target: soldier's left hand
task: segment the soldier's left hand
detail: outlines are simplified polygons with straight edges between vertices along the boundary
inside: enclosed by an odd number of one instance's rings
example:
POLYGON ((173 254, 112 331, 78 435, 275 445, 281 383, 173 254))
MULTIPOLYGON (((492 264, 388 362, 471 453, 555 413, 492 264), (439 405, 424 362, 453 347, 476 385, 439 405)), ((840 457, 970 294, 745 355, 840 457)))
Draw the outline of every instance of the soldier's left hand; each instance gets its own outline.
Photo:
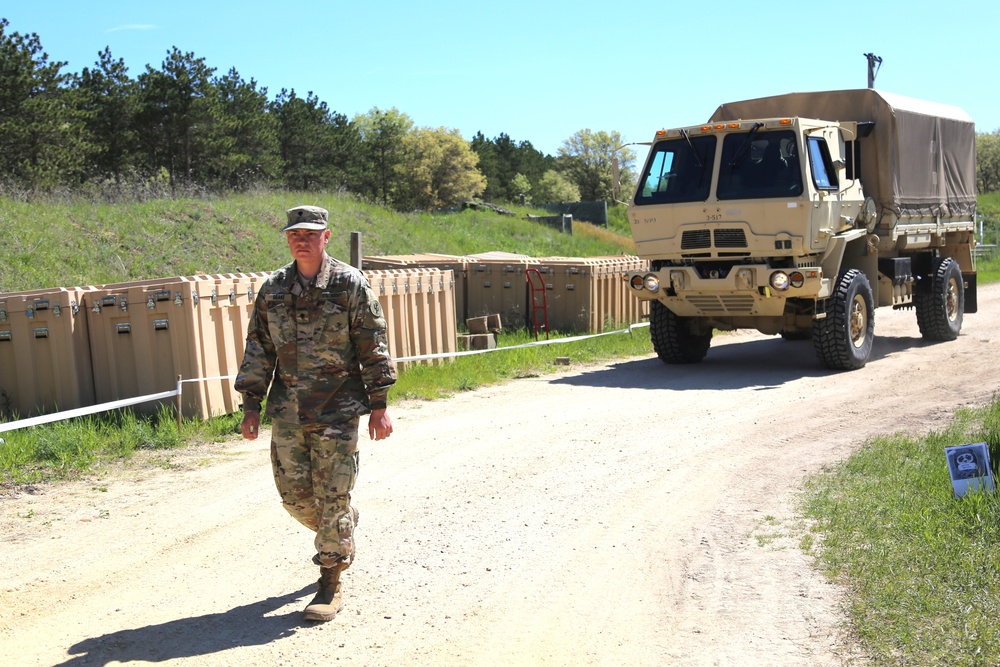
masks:
POLYGON ((371 412, 369 420, 369 435, 372 440, 381 440, 389 437, 393 431, 391 419, 386 409, 378 409, 371 412))

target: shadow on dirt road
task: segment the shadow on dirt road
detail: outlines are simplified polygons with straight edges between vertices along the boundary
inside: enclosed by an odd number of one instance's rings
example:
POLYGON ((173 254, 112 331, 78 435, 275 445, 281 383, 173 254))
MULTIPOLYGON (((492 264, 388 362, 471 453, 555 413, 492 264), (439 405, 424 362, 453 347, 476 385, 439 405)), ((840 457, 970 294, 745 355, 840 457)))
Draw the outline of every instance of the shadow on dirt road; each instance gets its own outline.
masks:
POLYGON ((79 642, 67 650, 74 656, 56 667, 83 665, 106 665, 110 663, 163 662, 224 652, 239 646, 263 645, 294 634, 300 628, 312 625, 302 622, 300 610, 275 616, 268 615, 311 592, 314 587, 308 586, 296 592, 270 598, 218 613, 179 619, 160 624, 122 630, 79 642))
MULTIPOLYGON (((662 389, 685 390, 763 388, 780 386, 791 381, 807 377, 820 377, 840 373, 826 369, 818 362, 811 340, 787 341, 778 337, 770 337, 729 342, 711 347, 703 362, 689 365, 668 365, 655 358, 629 361, 615 364, 611 367, 555 379, 552 384, 658 390, 662 389)), ((933 344, 914 336, 876 336, 868 367, 875 366, 885 357, 933 344)), ((712 342, 724 342, 724 336, 720 336, 712 342)))

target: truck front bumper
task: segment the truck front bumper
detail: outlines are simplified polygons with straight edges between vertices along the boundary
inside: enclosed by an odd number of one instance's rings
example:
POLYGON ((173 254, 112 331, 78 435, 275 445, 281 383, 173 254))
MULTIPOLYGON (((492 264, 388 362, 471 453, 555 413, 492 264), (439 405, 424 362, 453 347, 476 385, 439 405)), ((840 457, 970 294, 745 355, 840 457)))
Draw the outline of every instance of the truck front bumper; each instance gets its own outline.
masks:
POLYGON ((629 272, 624 277, 633 295, 641 299, 662 301, 677 315, 688 317, 764 316, 769 317, 781 316, 785 311, 785 300, 792 298, 811 300, 828 296, 831 281, 824 279, 821 267, 773 268, 766 265, 742 265, 715 268, 710 265, 696 266, 671 266, 657 271, 629 272))

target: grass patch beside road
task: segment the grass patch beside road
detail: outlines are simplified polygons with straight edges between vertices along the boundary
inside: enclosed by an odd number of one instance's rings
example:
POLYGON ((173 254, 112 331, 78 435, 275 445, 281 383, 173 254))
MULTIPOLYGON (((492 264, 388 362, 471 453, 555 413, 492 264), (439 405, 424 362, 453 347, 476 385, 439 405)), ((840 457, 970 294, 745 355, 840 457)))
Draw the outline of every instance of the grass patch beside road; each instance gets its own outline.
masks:
POLYGON ((977 261, 977 281, 978 285, 984 285, 1000 281, 1000 256, 996 256, 986 259, 984 258, 977 261))
POLYGON ((948 665, 952 667, 1000 664, 1000 525, 1000 500, 995 493, 976 493, 961 499, 953 498, 944 447, 986 441, 993 461, 1000 452, 1000 398, 984 408, 960 410, 950 428, 918 438, 898 434, 875 438, 844 463, 807 482, 803 513, 814 522, 819 562, 830 577, 847 587, 849 612, 856 633, 874 665, 948 665))
POLYGON ((41 425, 0 434, 0 487, 73 479, 88 473, 98 473, 105 466, 129 459, 137 452, 145 450, 173 450, 193 443, 216 442, 239 432, 242 414, 221 416, 207 421, 186 420, 178 432, 175 411, 164 406, 154 415, 138 415, 127 409, 41 425))

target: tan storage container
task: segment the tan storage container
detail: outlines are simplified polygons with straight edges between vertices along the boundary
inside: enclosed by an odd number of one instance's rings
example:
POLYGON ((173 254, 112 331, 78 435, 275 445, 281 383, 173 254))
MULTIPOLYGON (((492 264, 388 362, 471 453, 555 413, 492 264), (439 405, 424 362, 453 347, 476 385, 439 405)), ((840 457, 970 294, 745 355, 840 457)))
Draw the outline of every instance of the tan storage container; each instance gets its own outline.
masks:
POLYGON ((242 396, 232 388, 245 352, 247 331, 256 297, 262 286, 269 276, 269 271, 245 274, 236 274, 232 277, 237 298, 235 302, 221 308, 213 309, 212 314, 218 323, 216 330, 217 353, 213 356, 219 361, 218 376, 234 376, 224 381, 225 387, 223 398, 227 413, 234 412, 242 408, 242 396))
MULTIPOLYGON (((457 329, 455 317, 455 281, 451 270, 429 269, 401 269, 374 271, 364 271, 384 310, 388 328, 389 350, 394 359, 435 354, 452 353, 457 350, 457 329)), ((440 363, 442 360, 428 360, 424 363, 440 363)), ((406 362, 401 362, 399 367, 405 367, 406 362)))
POLYGON ((650 301, 636 299, 629 290, 625 281, 626 274, 631 271, 648 271, 650 267, 648 260, 641 259, 632 255, 624 255, 599 258, 607 261, 603 264, 602 282, 607 299, 606 317, 610 318, 620 325, 638 323, 648 319, 650 301))
POLYGON ((467 257, 467 269, 468 275, 467 318, 496 314, 500 315, 503 327, 515 330, 523 329, 529 326, 530 312, 527 277, 525 272, 528 266, 538 265, 538 260, 523 255, 501 252, 490 252, 467 257))
MULTIPOLYGON (((539 326, 547 320, 549 331, 567 333, 590 332, 592 325, 589 318, 589 313, 592 308, 591 299, 591 286, 586 276, 582 258, 549 257, 540 259, 537 268, 543 280, 545 289, 544 303, 547 309, 543 318, 540 308, 532 314, 539 326)), ((541 295, 535 295, 535 302, 542 304, 541 295)))
POLYGON ((454 293, 455 311, 455 318, 457 322, 463 322, 468 317, 467 310, 467 259, 463 257, 445 254, 426 253, 422 254, 383 256, 371 256, 362 258, 362 267, 364 271, 373 271, 418 268, 429 268, 452 272, 453 284, 451 288, 454 293))
MULTIPOLYGON (((176 389, 177 374, 194 377, 180 368, 197 354, 191 311, 197 290, 194 277, 165 279, 106 285, 88 296, 88 316, 96 398, 98 403, 134 398, 176 389)), ((161 405, 172 405, 172 398, 157 402, 150 402, 134 405, 129 409, 142 414, 155 413, 161 405)), ((189 392, 182 404, 182 413, 190 416, 195 410, 194 392, 189 392)))
MULTIPOLYGON (((223 274, 170 278, 104 286, 88 296, 88 317, 96 399, 100 402, 132 398, 176 389, 178 376, 185 380, 200 380, 182 383, 182 414, 187 417, 207 418, 237 411, 241 398, 232 387, 233 379, 225 376, 236 375, 245 345, 246 329, 255 295, 267 274, 223 274)), ((163 404, 174 404, 174 399, 134 405, 133 410, 140 413, 153 413, 163 404)))
POLYGON ((624 273, 629 270, 642 270, 648 263, 633 256, 615 256, 590 258, 552 257, 540 259, 537 267, 545 283, 549 330, 571 333, 601 333, 610 324, 617 328, 627 324, 640 322, 648 312, 648 305, 631 296, 623 280, 624 273))
POLYGON ((86 313, 83 303, 84 295, 96 288, 90 287, 59 288, 0 294, 0 418, 8 419, 15 414, 22 418, 88 406, 94 404, 94 391, 86 313))
POLYGON ((496 314, 500 313, 502 296, 500 292, 498 267, 486 262, 470 261, 467 266, 467 302, 466 319, 481 317, 491 314, 496 314))
MULTIPOLYGON (((410 318, 409 287, 405 270, 379 270, 364 272, 382 307, 387 324, 388 351, 394 359, 411 355, 412 344, 409 323, 410 318)), ((404 364, 397 364, 401 370, 404 364)))
MULTIPOLYGON (((235 412, 241 408, 242 396, 232 388, 245 351, 246 334, 255 298, 269 273, 227 274, 200 276, 197 282, 199 297, 192 321, 195 327, 195 338, 199 343, 200 355, 193 361, 197 367, 188 366, 187 371, 196 374, 190 377, 205 378, 202 382, 183 383, 183 396, 195 391, 199 408, 194 414, 200 414, 202 418, 235 412)), ((182 371, 184 378, 189 377, 182 371)))

